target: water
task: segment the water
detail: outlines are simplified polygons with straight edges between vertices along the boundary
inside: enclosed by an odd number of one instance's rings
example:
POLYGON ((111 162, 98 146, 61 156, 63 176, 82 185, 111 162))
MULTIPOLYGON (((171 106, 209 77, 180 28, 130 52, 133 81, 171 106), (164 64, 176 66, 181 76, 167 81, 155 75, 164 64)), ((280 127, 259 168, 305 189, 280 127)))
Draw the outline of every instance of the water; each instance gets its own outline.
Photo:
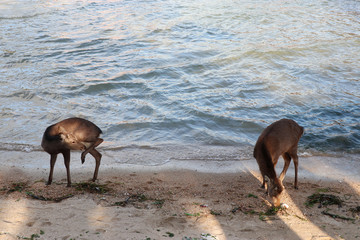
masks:
POLYGON ((47 126, 68 117, 76 116, 90 119, 103 130, 105 142, 102 147, 107 155, 126 154, 130 159, 121 158, 124 163, 132 159, 139 164, 161 164, 158 159, 216 160, 221 159, 241 160, 252 157, 252 148, 263 128, 274 121, 283 118, 292 118, 305 128, 305 133, 300 142, 300 152, 312 154, 325 153, 359 153, 360 135, 360 2, 356 0, 298 1, 275 0, 271 1, 226 0, 204 1, 149 0, 145 1, 96 0, 88 1, 3 0, 0 4, 0 130, 2 151, 39 151, 42 134, 47 126))

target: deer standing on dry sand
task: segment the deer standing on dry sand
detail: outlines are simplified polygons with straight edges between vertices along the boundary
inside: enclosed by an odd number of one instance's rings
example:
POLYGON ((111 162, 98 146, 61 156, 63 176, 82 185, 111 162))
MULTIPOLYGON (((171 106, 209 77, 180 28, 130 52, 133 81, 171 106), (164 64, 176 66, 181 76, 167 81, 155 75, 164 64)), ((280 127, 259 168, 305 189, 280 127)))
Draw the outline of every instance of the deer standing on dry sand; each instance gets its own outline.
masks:
POLYGON ((62 153, 67 173, 67 186, 71 187, 70 166, 70 150, 82 150, 81 159, 82 163, 84 163, 86 154, 89 153, 96 159, 96 165, 92 181, 96 181, 102 155, 94 148, 104 141, 98 136, 102 133, 101 129, 91 122, 81 118, 69 118, 52 125, 46 129, 43 136, 41 145, 45 151, 51 155, 50 160, 50 172, 47 184, 49 186, 52 182, 54 166, 57 158, 57 154, 62 153))
POLYGON ((280 196, 284 188, 282 183, 292 158, 294 162, 295 170, 295 181, 294 186, 296 190, 298 187, 298 181, 297 177, 298 169, 298 160, 297 151, 298 143, 304 131, 304 128, 298 125, 295 121, 288 119, 282 119, 273 123, 266 128, 259 137, 254 149, 254 156, 256 159, 263 178, 263 182, 262 187, 265 188, 265 178, 268 178, 268 184, 267 191, 272 198, 275 206, 280 206, 280 196), (280 156, 282 156, 285 162, 283 170, 278 179, 276 174, 275 167, 280 156))

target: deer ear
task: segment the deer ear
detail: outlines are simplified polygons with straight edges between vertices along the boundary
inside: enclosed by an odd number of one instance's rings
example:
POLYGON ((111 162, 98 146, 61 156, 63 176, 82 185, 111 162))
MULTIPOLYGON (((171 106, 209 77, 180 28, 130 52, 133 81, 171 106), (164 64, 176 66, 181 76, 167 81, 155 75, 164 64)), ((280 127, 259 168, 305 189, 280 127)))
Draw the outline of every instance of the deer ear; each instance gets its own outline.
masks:
POLYGON ((62 133, 59 134, 59 135, 63 142, 67 137, 67 135, 62 133))
POLYGON ((68 133, 63 126, 59 126, 58 129, 59 135, 62 140, 63 141, 64 141, 69 138, 69 134, 68 133))
POLYGON ((67 132, 63 126, 59 126, 58 129, 59 133, 62 134, 67 134, 67 132))

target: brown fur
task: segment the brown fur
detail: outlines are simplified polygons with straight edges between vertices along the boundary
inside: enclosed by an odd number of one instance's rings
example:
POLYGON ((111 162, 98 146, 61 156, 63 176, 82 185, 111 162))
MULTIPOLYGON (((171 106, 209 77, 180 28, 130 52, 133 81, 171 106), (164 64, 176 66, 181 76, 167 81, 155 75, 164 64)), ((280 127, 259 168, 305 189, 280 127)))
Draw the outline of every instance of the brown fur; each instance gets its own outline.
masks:
POLYGON ((57 154, 62 153, 67 172, 67 176, 68 186, 71 186, 70 168, 70 150, 82 150, 81 159, 84 164, 86 154, 89 153, 95 158, 96 162, 94 175, 92 180, 95 181, 97 178, 99 168, 102 155, 94 148, 102 143, 104 139, 98 138, 103 131, 90 121, 80 118, 69 118, 48 127, 45 131, 43 136, 41 145, 45 151, 51 155, 50 162, 50 173, 47 185, 51 184, 53 175, 53 171, 57 156, 57 154))
POLYGON ((297 176, 298 170, 298 160, 297 151, 298 143, 303 133, 304 129, 294 121, 289 119, 282 119, 273 123, 266 128, 259 137, 254 149, 254 156, 256 159, 261 173, 263 177, 263 182, 262 187, 265 187, 265 177, 269 178, 268 186, 267 190, 269 194, 273 199, 275 207, 280 205, 280 196, 284 188, 282 182, 285 176, 287 170, 290 164, 291 158, 293 159, 295 168, 295 178, 294 187, 298 189, 298 180, 297 176), (280 156, 282 156, 285 162, 283 170, 278 179, 276 174, 275 167, 280 156))

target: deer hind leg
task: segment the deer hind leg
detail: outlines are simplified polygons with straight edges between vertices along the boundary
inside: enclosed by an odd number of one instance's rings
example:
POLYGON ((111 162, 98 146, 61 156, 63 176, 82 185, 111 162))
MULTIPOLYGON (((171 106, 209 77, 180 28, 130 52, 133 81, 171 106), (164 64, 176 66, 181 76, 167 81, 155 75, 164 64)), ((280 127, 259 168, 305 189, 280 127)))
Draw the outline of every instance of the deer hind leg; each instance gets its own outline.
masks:
POLYGON ((64 163, 66 168, 67 174, 67 187, 71 187, 71 183, 70 168, 70 150, 67 150, 62 153, 64 158, 64 163))
POLYGON ((95 147, 96 147, 102 143, 103 141, 103 139, 99 138, 91 145, 83 152, 82 151, 81 157, 82 165, 85 161, 85 157, 87 153, 88 154, 90 151, 95 149, 95 147))
POLYGON ((50 171, 48 181, 46 184, 47 185, 51 185, 53 177, 53 173, 55 164, 57 158, 57 154, 51 154, 50 161, 50 171))
POLYGON ((89 153, 95 158, 96 162, 95 170, 94 173, 92 181, 94 182, 97 179, 99 167, 100 165, 102 154, 101 154, 95 149, 91 149, 89 153))
POLYGON ((282 183, 283 181, 283 180, 285 177, 285 175, 289 167, 291 161, 291 157, 288 153, 284 152, 286 153, 282 154, 282 156, 285 162, 284 167, 281 173, 279 178, 282 183))
POLYGON ((291 157, 293 158, 295 169, 295 175, 294 188, 297 189, 298 189, 298 160, 297 149, 296 149, 291 153, 291 157))

